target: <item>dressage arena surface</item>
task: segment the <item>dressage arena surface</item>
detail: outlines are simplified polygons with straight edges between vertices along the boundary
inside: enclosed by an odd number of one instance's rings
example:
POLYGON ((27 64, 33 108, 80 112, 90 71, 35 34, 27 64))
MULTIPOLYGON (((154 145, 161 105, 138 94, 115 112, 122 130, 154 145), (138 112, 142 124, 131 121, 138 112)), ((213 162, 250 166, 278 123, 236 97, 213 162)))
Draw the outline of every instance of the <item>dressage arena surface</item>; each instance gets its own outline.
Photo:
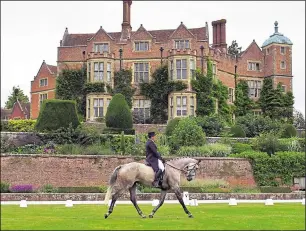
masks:
MULTIPOLYGON (((85 204, 73 202, 73 207, 66 207, 65 202, 60 204, 37 204, 28 202, 26 207, 20 207, 20 201, 14 205, 1 202, 1 230, 104 230, 305 230, 305 205, 300 202, 290 202, 282 203, 275 201, 273 205, 266 205, 260 201, 253 203, 237 201, 237 206, 229 205, 228 201, 221 203, 199 203, 198 206, 187 206, 195 218, 188 218, 179 204, 175 204, 165 203, 156 213, 153 219, 148 218, 142 219, 137 213, 133 205, 118 203, 110 217, 104 220, 104 213, 107 212, 108 206, 101 204, 85 204)), ((154 207, 150 204, 138 204, 147 217, 154 207)))

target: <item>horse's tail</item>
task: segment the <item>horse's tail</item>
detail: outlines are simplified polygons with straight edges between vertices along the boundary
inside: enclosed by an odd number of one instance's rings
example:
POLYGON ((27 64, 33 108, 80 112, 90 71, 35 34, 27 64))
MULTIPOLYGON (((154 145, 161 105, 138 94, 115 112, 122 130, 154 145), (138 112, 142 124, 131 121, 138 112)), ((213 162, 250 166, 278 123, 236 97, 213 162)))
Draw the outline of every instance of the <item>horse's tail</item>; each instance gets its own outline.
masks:
POLYGON ((108 205, 109 199, 110 199, 113 186, 115 184, 117 177, 117 176, 119 169, 123 166, 119 165, 121 166, 116 167, 112 174, 110 178, 108 190, 107 188, 107 192, 105 196, 104 204, 107 205, 108 205))

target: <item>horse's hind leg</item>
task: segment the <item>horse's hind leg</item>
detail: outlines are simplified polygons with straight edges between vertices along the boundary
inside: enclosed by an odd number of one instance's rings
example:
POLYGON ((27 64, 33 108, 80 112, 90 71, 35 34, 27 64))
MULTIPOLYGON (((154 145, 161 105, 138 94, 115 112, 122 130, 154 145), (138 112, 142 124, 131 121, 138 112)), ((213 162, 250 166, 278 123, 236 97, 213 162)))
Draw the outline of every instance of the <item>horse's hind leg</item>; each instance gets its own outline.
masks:
POLYGON ((130 189, 129 187, 130 195, 130 199, 136 209, 138 213, 142 218, 146 218, 145 214, 144 216, 143 214, 137 203, 136 198, 136 183, 134 183, 134 184, 130 189))
POLYGON ((159 208, 163 205, 167 192, 167 190, 162 190, 160 196, 160 201, 158 205, 154 208, 149 216, 149 218, 153 218, 154 215, 159 208))
POLYGON ((104 215, 105 219, 110 216, 110 215, 113 211, 114 206, 117 200, 121 194, 123 190, 121 190, 123 189, 119 190, 113 194, 110 206, 108 212, 104 215))

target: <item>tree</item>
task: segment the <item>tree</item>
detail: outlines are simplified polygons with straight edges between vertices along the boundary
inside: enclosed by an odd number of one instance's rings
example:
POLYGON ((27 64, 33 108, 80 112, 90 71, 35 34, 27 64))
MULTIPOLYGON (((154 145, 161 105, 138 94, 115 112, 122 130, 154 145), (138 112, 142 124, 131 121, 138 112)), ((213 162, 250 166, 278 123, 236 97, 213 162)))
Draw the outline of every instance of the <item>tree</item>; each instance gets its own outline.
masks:
POLYGON ((293 111, 293 125, 298 129, 305 129, 305 119, 303 114, 299 111, 295 109, 293 111))
POLYGON ((241 51, 242 47, 238 47, 238 44, 235 39, 234 41, 233 39, 232 43, 228 48, 228 54, 234 56, 238 55, 241 51))
POLYGON ((117 94, 120 93, 123 95, 124 95, 126 101, 127 101, 129 108, 132 108, 132 99, 136 89, 132 88, 131 81, 132 83, 132 74, 131 70, 126 70, 122 69, 114 74, 114 88, 112 91, 113 94, 117 94))
POLYGON ((166 123, 168 116, 167 112, 168 106, 168 95, 173 91, 179 91, 183 90, 187 88, 186 84, 179 81, 169 81, 168 76, 168 68, 165 64, 164 66, 157 68, 152 75, 153 81, 150 83, 144 83, 140 84, 140 94, 141 94, 151 99, 151 106, 150 110, 153 123, 166 123))
POLYGON ((234 102, 235 108, 235 115, 238 116, 244 116, 251 111, 251 110, 253 106, 253 101, 249 98, 248 93, 248 85, 246 81, 245 80, 241 80, 238 84, 237 87, 236 96, 235 96, 236 98, 234 102))
POLYGON ((56 84, 55 97, 56 99, 67 100, 75 100, 77 104, 77 111, 84 116, 85 116, 86 112, 86 94, 84 94, 84 88, 86 81, 86 68, 80 68, 82 69, 74 70, 68 70, 64 69, 59 75, 56 80, 56 84))
POLYGON ((110 128, 129 129, 133 128, 132 118, 132 114, 130 109, 125 98, 123 94, 117 93, 119 94, 115 94, 109 104, 108 109, 106 115, 106 126, 110 128))
POLYGON ((259 101, 259 104, 262 110, 264 115, 268 116, 272 119, 281 119, 286 121, 287 122, 292 123, 293 117, 293 110, 294 98, 292 92, 290 92, 284 93, 281 87, 281 86, 280 82, 274 90, 273 85, 273 83, 271 78, 265 78, 263 83, 263 87, 259 101))
POLYGON ((19 86, 15 87, 16 86, 13 86, 11 95, 9 96, 7 102, 6 100, 5 106, 8 110, 9 109, 13 108, 14 103, 18 100, 19 102, 24 103, 29 103, 29 99, 27 95, 24 94, 23 90, 21 90, 19 86))
POLYGON ((197 97, 196 101, 197 103, 197 108, 196 112, 197 116, 203 116, 210 115, 215 113, 215 100, 213 96, 213 82, 212 65, 209 59, 207 62, 207 76, 203 75, 200 70, 196 70, 196 75, 195 73, 196 78, 191 80, 192 88, 196 91, 197 97))

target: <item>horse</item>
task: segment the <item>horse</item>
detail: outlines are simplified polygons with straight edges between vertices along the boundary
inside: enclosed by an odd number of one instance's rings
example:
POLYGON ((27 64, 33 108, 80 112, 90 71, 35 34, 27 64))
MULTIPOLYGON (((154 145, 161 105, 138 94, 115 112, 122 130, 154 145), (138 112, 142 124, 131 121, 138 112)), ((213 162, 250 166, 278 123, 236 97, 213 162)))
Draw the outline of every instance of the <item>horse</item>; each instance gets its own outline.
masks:
MULTIPOLYGON (((136 200, 136 189, 137 183, 148 186, 152 186, 152 182, 154 181, 154 172, 151 166, 136 162, 132 162, 127 164, 117 166, 110 177, 109 184, 105 197, 104 204, 108 205, 110 197, 112 197, 108 212, 104 215, 105 219, 113 212, 114 206, 117 200, 125 191, 129 190, 130 194, 130 199, 138 213, 142 218, 146 218, 139 207, 136 200)), ((200 160, 185 157, 170 160, 165 163, 165 169, 162 183, 159 188, 161 189, 159 204, 153 209, 148 218, 152 218, 158 209, 163 205, 166 195, 169 190, 173 190, 182 207, 189 218, 193 218, 193 216, 185 206, 180 190, 180 174, 181 172, 185 173, 187 180, 190 181, 194 179, 196 175, 196 171, 199 167, 200 160)))

